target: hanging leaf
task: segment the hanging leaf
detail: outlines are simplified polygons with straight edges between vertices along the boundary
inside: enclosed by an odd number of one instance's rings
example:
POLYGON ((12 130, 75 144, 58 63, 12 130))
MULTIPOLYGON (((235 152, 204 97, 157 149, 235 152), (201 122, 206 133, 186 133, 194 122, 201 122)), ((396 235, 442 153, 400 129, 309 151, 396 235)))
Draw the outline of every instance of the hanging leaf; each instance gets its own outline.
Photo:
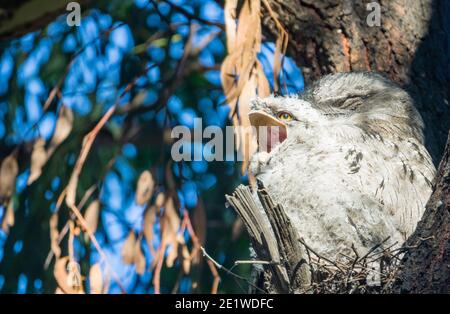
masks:
POLYGON ((33 150, 31 155, 31 159, 30 174, 28 178, 27 184, 29 185, 39 178, 42 172, 42 169, 45 164, 47 160, 47 154, 45 148, 45 140, 41 138, 38 138, 35 142, 33 148, 33 150))
POLYGON ((14 193, 15 189, 16 181, 17 174, 19 169, 17 161, 14 156, 10 155, 3 160, 0 167, 0 205, 3 205, 7 203, 14 193))
POLYGON ((141 275, 143 274, 145 270, 146 262, 145 257, 141 249, 141 238, 139 238, 137 242, 136 240, 134 254, 134 261, 136 268, 136 270, 137 274, 141 275))
POLYGON ((256 97, 256 90, 257 86, 256 77, 255 73, 253 72, 249 80, 245 85, 242 91, 239 102, 239 112, 240 122, 241 126, 239 135, 241 139, 242 144, 241 151, 243 155, 243 162, 241 171, 243 175, 247 168, 248 163, 251 155, 255 152, 257 148, 257 144, 255 134, 253 134, 248 116, 250 110, 249 107, 250 101, 256 97))
POLYGON ((263 67, 259 61, 258 60, 256 64, 256 68, 257 84, 258 96, 262 98, 267 97, 270 95, 270 86, 267 78, 264 73, 263 67))
MULTIPOLYGON (((182 269, 184 274, 188 274, 190 273, 191 263, 191 258, 189 250, 186 244, 184 243, 181 246, 181 250, 180 254, 182 258, 182 269)), ((183 241, 184 242, 184 238, 183 241)))
POLYGON ((165 209, 164 216, 167 220, 169 224, 170 231, 175 234, 177 233, 180 227, 180 218, 177 213, 177 211, 173 197, 169 197, 166 202, 165 205, 165 209))
POLYGON ((166 264, 169 268, 173 266, 174 262, 177 257, 178 253, 178 248, 177 233, 180 227, 180 219, 178 215, 175 206, 173 197, 169 197, 165 204, 165 209, 164 214, 162 218, 163 228, 163 237, 167 244, 170 245, 170 250, 166 259, 166 264))
POLYGON ((67 277, 67 285, 77 293, 79 294, 85 292, 83 291, 82 278, 80 272, 80 266, 77 262, 72 260, 71 262, 70 259, 67 265, 68 272, 67 277))
MULTIPOLYGON (((154 237, 154 224, 156 220, 156 217, 160 212, 165 203, 165 195, 162 191, 156 196, 154 205, 147 209, 144 215, 143 232, 145 238, 151 254, 154 258, 152 263, 151 268, 153 267, 156 260, 157 252, 156 252, 152 242, 154 237)), ((160 224, 164 224, 163 220, 160 224)), ((160 230, 164 230, 163 226, 160 230)), ((163 238, 161 242, 165 239, 163 238)))
POLYGON ((47 161, 47 153, 45 149, 45 140, 41 138, 38 138, 35 143, 33 147, 33 150, 31 155, 31 159, 30 174, 27 183, 29 185, 39 178, 42 172, 42 169, 47 161))
POLYGON ((49 223, 50 231, 51 249, 57 260, 59 258, 61 254, 61 250, 58 241, 59 236, 58 225, 58 217, 57 212, 50 217, 49 223))
POLYGON ((169 232, 165 233, 166 241, 171 244, 170 245, 167 257, 166 258, 166 266, 169 268, 173 267, 175 261, 178 256, 178 243, 175 236, 169 232))
MULTIPOLYGON (((247 128, 250 124, 248 120, 249 102, 258 93, 258 84, 259 80, 254 72, 254 68, 258 66, 257 54, 260 50, 261 36, 260 15, 260 0, 249 0, 243 1, 239 14, 238 22, 236 28, 236 22, 233 18, 236 14, 237 3, 231 0, 227 0, 225 7, 226 26, 228 45, 228 55, 222 64, 221 71, 222 86, 228 102, 231 108, 230 113, 232 116, 236 134, 236 146, 243 156, 242 174, 246 171, 250 155, 256 149, 256 144, 252 142, 253 134, 248 134, 249 130, 247 128), (235 117, 236 109, 239 115, 235 117)), ((267 84, 261 79, 261 91, 266 92, 267 84)))
POLYGON ((239 55, 237 54, 234 54, 227 56, 221 65, 221 72, 220 74, 222 86, 223 91, 227 98, 227 102, 230 109, 230 117, 234 115, 235 107, 237 102, 237 98, 238 94, 235 91, 237 80, 237 75, 236 65, 239 55))
POLYGON ((236 16, 236 11, 238 3, 238 0, 229 0, 225 1, 224 11, 224 15, 227 37, 227 47, 228 53, 232 52, 235 46, 236 36, 236 29, 237 25, 236 16))
POLYGON ((104 279, 103 285, 102 294, 107 294, 109 290, 110 284, 110 275, 109 271, 106 271, 106 273, 104 279))
POLYGON ((58 119, 56 123, 55 130, 49 144, 48 151, 48 156, 52 155, 54 151, 69 135, 72 130, 73 124, 73 114, 71 109, 65 106, 62 106, 59 112, 58 119))
POLYGON ((102 294, 103 292, 103 277, 100 265, 101 264, 97 263, 93 265, 92 265, 89 272, 89 276, 90 292, 92 294, 102 294))
POLYGON ((135 250, 136 240, 135 234, 133 230, 131 230, 124 243, 122 250, 122 257, 123 261, 127 264, 133 264, 134 262, 134 254, 135 250))
POLYGON ((260 0, 245 0, 243 4, 239 13, 238 21, 237 25, 236 44, 237 47, 245 45, 250 48, 255 47, 257 50, 261 41, 261 34, 259 30, 261 26, 260 19, 260 0))
POLYGON ((76 191, 78 183, 78 174, 74 172, 73 172, 68 184, 66 188, 66 195, 65 200, 66 204, 68 207, 72 207, 75 203, 76 195, 76 191))
POLYGON ((3 219, 2 224, 2 229, 7 235, 9 232, 10 227, 14 226, 15 221, 14 212, 14 206, 13 201, 11 198, 6 209, 6 212, 3 219))
POLYGON ((151 173, 147 170, 145 170, 140 176, 138 180, 136 191, 136 202, 138 205, 142 205, 148 202, 150 199, 153 193, 154 187, 154 181, 151 173))
POLYGON ((98 200, 94 200, 94 201, 90 203, 90 204, 86 210, 84 215, 85 221, 86 219, 87 226, 89 229, 93 234, 96 232, 98 225, 99 217, 100 205, 100 201, 98 200))
POLYGON ((274 56, 273 67, 274 92, 279 92, 279 76, 282 66, 283 56, 285 55, 287 48, 289 39, 287 31, 284 28, 279 20, 277 15, 272 9, 269 2, 267 0, 263 0, 264 4, 276 26, 278 31, 274 56))
POLYGON ((164 205, 165 201, 165 194, 162 192, 161 192, 157 194, 155 201, 155 207, 156 205, 157 209, 159 209, 164 205))
MULTIPOLYGON (((243 155, 242 173, 245 173, 250 157, 256 150, 257 145, 253 134, 245 128, 249 126, 248 116, 250 100, 256 96, 265 97, 270 94, 270 86, 257 56, 261 49, 262 32, 261 27, 261 0, 226 0, 224 7, 225 26, 227 38, 227 48, 228 54, 221 65, 221 81, 226 100, 230 108, 230 114, 235 130, 236 149, 243 155), (238 127, 243 125, 243 129, 238 127), (237 13, 238 6, 240 11, 237 13)), ((286 51, 288 40, 287 33, 281 25, 267 0, 262 0, 279 31, 276 42, 274 66, 275 89, 278 90, 278 77, 281 69, 282 57, 286 51)), ((249 178, 251 182, 255 178, 249 178)))
POLYGON ((79 273, 79 267, 78 263, 74 262, 70 262, 68 266, 69 258, 70 257, 66 256, 56 260, 54 268, 54 276, 59 287, 64 293, 70 294, 74 294, 83 293, 81 282, 81 276, 79 273))
POLYGON ((157 209, 156 205, 152 205, 146 211, 144 215, 143 229, 143 233, 151 254, 153 258, 154 257, 156 253, 152 243, 154 236, 154 231, 153 233, 154 226, 156 219, 156 213, 157 209))

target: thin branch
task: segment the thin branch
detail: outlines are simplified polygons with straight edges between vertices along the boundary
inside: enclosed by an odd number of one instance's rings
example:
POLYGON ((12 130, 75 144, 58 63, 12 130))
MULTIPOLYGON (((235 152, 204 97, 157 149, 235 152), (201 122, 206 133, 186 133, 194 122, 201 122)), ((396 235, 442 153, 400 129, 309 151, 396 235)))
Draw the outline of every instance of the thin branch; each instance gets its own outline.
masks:
MULTIPOLYGON (((181 13, 190 20, 196 20, 204 24, 212 26, 215 26, 223 30, 225 29, 224 25, 221 23, 210 21, 209 21, 191 13, 184 8, 173 3, 173 2, 165 0, 161 0, 166 3, 173 9, 181 13)), ((156 3, 152 0, 151 0, 154 4, 156 3)))
POLYGON ((265 294, 266 292, 262 289, 253 284, 251 281, 246 278, 235 273, 229 269, 219 263, 215 260, 208 254, 203 246, 200 247, 200 248, 204 257, 205 257, 215 265, 219 270, 223 270, 228 274, 236 278, 244 281, 249 285, 260 292, 265 294))
MULTIPOLYGON (((77 208, 81 209, 97 187, 96 185, 92 185, 85 193, 82 199, 78 205, 77 208)), ((59 245, 69 230, 69 224, 70 220, 68 220, 61 231, 58 235, 57 243, 59 245)), ((48 269, 49 266, 54 255, 54 251, 50 249, 44 264, 44 269, 48 269)), ((65 197, 65 193, 64 192, 60 198, 61 199, 59 202, 61 205, 64 195, 65 197)), ((59 209, 59 206, 56 207, 59 209)))
MULTIPOLYGON (((188 211, 185 208, 184 212, 183 223, 181 230, 186 227, 193 244, 193 247, 190 256, 191 260, 197 255, 202 246, 199 239, 195 232, 190 219, 188 211)), ((217 294, 218 289, 221 279, 219 274, 216 268, 214 263, 207 259, 207 264, 210 270, 213 277, 213 282, 211 290, 211 294, 217 294)))
POLYGON ((121 282, 120 278, 112 266, 112 265, 101 247, 96 238, 94 234, 90 229, 89 225, 81 214, 77 207, 74 205, 70 206, 70 207, 72 211, 88 235, 91 241, 98 252, 100 256, 105 262, 110 271, 119 287, 121 289, 122 293, 126 293, 126 289, 125 288, 121 282))

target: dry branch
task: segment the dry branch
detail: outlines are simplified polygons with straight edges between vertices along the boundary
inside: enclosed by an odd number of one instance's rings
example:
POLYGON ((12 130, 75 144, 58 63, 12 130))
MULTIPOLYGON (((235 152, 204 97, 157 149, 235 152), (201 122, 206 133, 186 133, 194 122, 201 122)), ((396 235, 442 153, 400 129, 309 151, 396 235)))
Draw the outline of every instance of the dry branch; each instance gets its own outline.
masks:
POLYGON ((305 288, 310 286, 311 276, 307 260, 307 255, 304 247, 299 240, 299 236, 284 211, 282 206, 274 203, 261 182, 258 182, 257 194, 259 198, 264 211, 257 205, 249 187, 241 185, 235 191, 232 196, 226 196, 228 202, 238 213, 242 219, 246 228, 249 233, 253 248, 258 258, 271 263, 263 264, 263 281, 264 290, 270 293, 298 293, 304 291, 305 288))

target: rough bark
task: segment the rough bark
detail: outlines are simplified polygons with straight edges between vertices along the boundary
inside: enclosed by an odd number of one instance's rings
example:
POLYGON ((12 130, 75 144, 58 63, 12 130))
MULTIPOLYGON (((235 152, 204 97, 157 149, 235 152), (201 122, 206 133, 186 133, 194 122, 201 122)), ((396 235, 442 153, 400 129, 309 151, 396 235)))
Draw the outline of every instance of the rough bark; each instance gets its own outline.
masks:
MULTIPOLYGON (((426 207, 426 211, 414 234, 407 242, 409 249, 403 258, 403 266, 396 284, 396 292, 450 292, 450 238, 450 163, 449 152, 450 140, 447 136, 450 125, 450 108, 448 103, 450 87, 449 20, 450 10, 450 1, 440 0, 424 0, 410 1, 406 0, 378 1, 381 6, 381 26, 370 27, 365 20, 370 12, 366 10, 366 4, 372 1, 329 0, 325 1, 307 0, 271 0, 270 3, 289 34, 289 48, 288 53, 302 69, 307 83, 325 74, 344 71, 378 71, 401 85, 411 93, 425 122, 426 144, 436 164, 441 160, 442 152, 447 141, 447 148, 441 162, 432 197, 426 207)), ((276 33, 276 29, 266 11, 265 20, 265 34, 271 37, 276 33)))
POLYGON ((427 205, 426 211, 415 232, 408 240, 406 246, 408 251, 402 262, 402 267, 395 285, 396 292, 420 293, 450 293, 450 137, 449 135, 448 143, 438 171, 438 179, 435 186, 435 189, 427 205))

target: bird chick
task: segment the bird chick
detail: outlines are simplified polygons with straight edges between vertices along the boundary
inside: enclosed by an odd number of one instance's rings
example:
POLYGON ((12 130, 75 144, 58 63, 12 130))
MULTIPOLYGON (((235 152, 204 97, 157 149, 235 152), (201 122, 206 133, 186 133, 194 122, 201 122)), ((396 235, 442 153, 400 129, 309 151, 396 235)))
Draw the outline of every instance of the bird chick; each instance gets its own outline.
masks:
POLYGON ((252 156, 248 171, 262 181, 275 201, 283 205, 294 226, 310 247, 329 259, 339 259, 344 254, 353 254, 354 249, 362 256, 388 237, 387 245, 394 243, 401 245, 414 230, 424 211, 426 203, 432 191, 432 182, 436 171, 431 158, 424 145, 423 122, 409 94, 380 74, 362 73, 341 73, 325 76, 298 95, 274 96, 253 100, 249 115, 250 123, 258 130, 259 151, 252 156))

